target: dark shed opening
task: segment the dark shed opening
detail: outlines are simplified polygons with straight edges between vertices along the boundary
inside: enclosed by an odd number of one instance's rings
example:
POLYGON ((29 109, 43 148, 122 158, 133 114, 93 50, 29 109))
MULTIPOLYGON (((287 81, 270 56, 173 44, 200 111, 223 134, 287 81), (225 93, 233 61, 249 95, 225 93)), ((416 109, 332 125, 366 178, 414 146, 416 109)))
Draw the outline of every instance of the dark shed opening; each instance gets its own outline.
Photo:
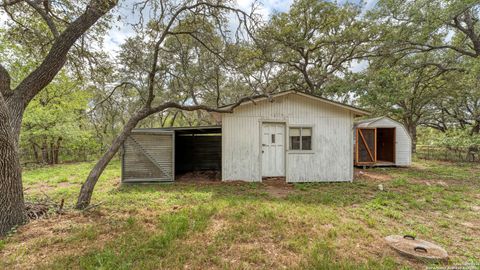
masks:
POLYGON ((389 166, 395 164, 395 145, 396 141, 395 128, 379 128, 357 128, 356 130, 355 165, 370 165, 374 164, 378 166, 389 166))
POLYGON ((377 161, 382 162, 390 162, 395 163, 395 128, 377 128, 377 161))
POLYGON ((222 141, 221 134, 221 127, 215 126, 211 127, 175 128, 175 171, 176 179, 182 180, 182 175, 184 179, 189 178, 197 179, 198 178, 207 178, 210 180, 214 180, 210 178, 220 178, 221 166, 222 141), (194 173, 196 175, 187 175, 190 173, 194 173))

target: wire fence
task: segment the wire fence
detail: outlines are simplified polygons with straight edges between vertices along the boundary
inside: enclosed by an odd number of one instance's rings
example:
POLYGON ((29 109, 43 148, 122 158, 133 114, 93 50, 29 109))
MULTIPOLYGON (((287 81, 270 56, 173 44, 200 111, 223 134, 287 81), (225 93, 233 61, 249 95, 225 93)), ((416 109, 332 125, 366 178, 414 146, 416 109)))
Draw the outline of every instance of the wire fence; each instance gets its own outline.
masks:
POLYGON ((473 162, 480 163, 480 146, 474 147, 456 147, 421 145, 417 145, 416 150, 416 156, 421 159, 434 160, 448 161, 457 162, 473 162))

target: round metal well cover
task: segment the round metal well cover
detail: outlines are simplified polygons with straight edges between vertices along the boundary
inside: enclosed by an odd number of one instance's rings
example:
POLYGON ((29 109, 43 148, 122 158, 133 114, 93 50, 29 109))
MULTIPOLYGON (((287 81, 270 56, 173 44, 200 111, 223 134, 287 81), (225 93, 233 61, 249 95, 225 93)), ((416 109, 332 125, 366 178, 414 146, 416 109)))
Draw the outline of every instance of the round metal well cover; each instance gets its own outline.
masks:
POLYGON ((407 235, 403 236, 397 235, 390 235, 385 238, 389 246, 404 256, 425 261, 433 262, 438 261, 444 261, 448 259, 448 253, 441 247, 437 245, 427 241, 419 239, 415 239, 415 237, 407 235))

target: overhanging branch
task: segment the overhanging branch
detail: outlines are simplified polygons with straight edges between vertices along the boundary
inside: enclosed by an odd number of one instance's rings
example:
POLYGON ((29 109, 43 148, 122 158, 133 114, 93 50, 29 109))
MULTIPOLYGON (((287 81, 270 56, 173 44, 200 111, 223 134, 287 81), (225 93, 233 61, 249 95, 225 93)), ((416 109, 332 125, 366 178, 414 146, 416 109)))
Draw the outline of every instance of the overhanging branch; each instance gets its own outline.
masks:
MULTIPOLYGON (((173 102, 167 102, 152 108, 148 109, 148 115, 160 112, 166 109, 174 108, 186 111, 192 111, 201 110, 209 112, 226 113, 233 113, 234 109, 241 105, 243 103, 247 101, 253 101, 253 97, 249 96, 250 97, 245 97, 240 99, 235 103, 225 108, 206 106, 208 105, 184 105, 173 102)), ((269 97, 266 93, 261 95, 256 95, 255 98, 269 97)))

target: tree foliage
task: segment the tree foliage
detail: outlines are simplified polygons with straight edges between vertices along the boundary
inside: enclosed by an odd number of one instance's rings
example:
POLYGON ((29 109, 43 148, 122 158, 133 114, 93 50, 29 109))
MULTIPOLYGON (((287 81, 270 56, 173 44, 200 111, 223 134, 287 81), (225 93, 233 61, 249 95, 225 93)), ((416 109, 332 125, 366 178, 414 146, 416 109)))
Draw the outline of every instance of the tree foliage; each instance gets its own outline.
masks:
POLYGON ((374 41, 376 57, 369 59, 371 63, 365 75, 369 83, 362 93, 361 100, 379 114, 388 114, 404 123, 415 141, 417 126, 427 126, 446 132, 451 129, 466 129, 471 136, 478 134, 480 129, 478 109, 480 102, 478 94, 478 67, 480 52, 480 23, 479 16, 480 4, 476 1, 407 1, 386 0, 378 2, 375 8, 366 16, 379 25, 375 29, 379 37, 374 41))
POLYGON ((310 0, 299 0, 294 2, 287 13, 274 14, 267 24, 260 32, 258 42, 263 58, 266 62, 272 62, 278 65, 279 69, 276 73, 276 80, 275 87, 279 89, 295 89, 318 95, 326 95, 325 90, 327 84, 348 73, 351 61, 365 57, 370 53, 367 44, 371 41, 373 32, 368 30, 369 23, 361 18, 361 6, 348 3, 341 6, 333 2, 310 0))
POLYGON ((85 115, 91 95, 87 89, 82 89, 81 84, 77 81, 71 81, 64 71, 57 76, 55 80, 40 93, 29 105, 25 113, 22 125, 22 131, 20 144, 24 152, 24 161, 30 161, 41 163, 57 164, 64 159, 69 160, 86 159, 86 154, 98 153, 98 142, 96 140, 85 115), (64 149, 66 151, 59 152, 64 149))

